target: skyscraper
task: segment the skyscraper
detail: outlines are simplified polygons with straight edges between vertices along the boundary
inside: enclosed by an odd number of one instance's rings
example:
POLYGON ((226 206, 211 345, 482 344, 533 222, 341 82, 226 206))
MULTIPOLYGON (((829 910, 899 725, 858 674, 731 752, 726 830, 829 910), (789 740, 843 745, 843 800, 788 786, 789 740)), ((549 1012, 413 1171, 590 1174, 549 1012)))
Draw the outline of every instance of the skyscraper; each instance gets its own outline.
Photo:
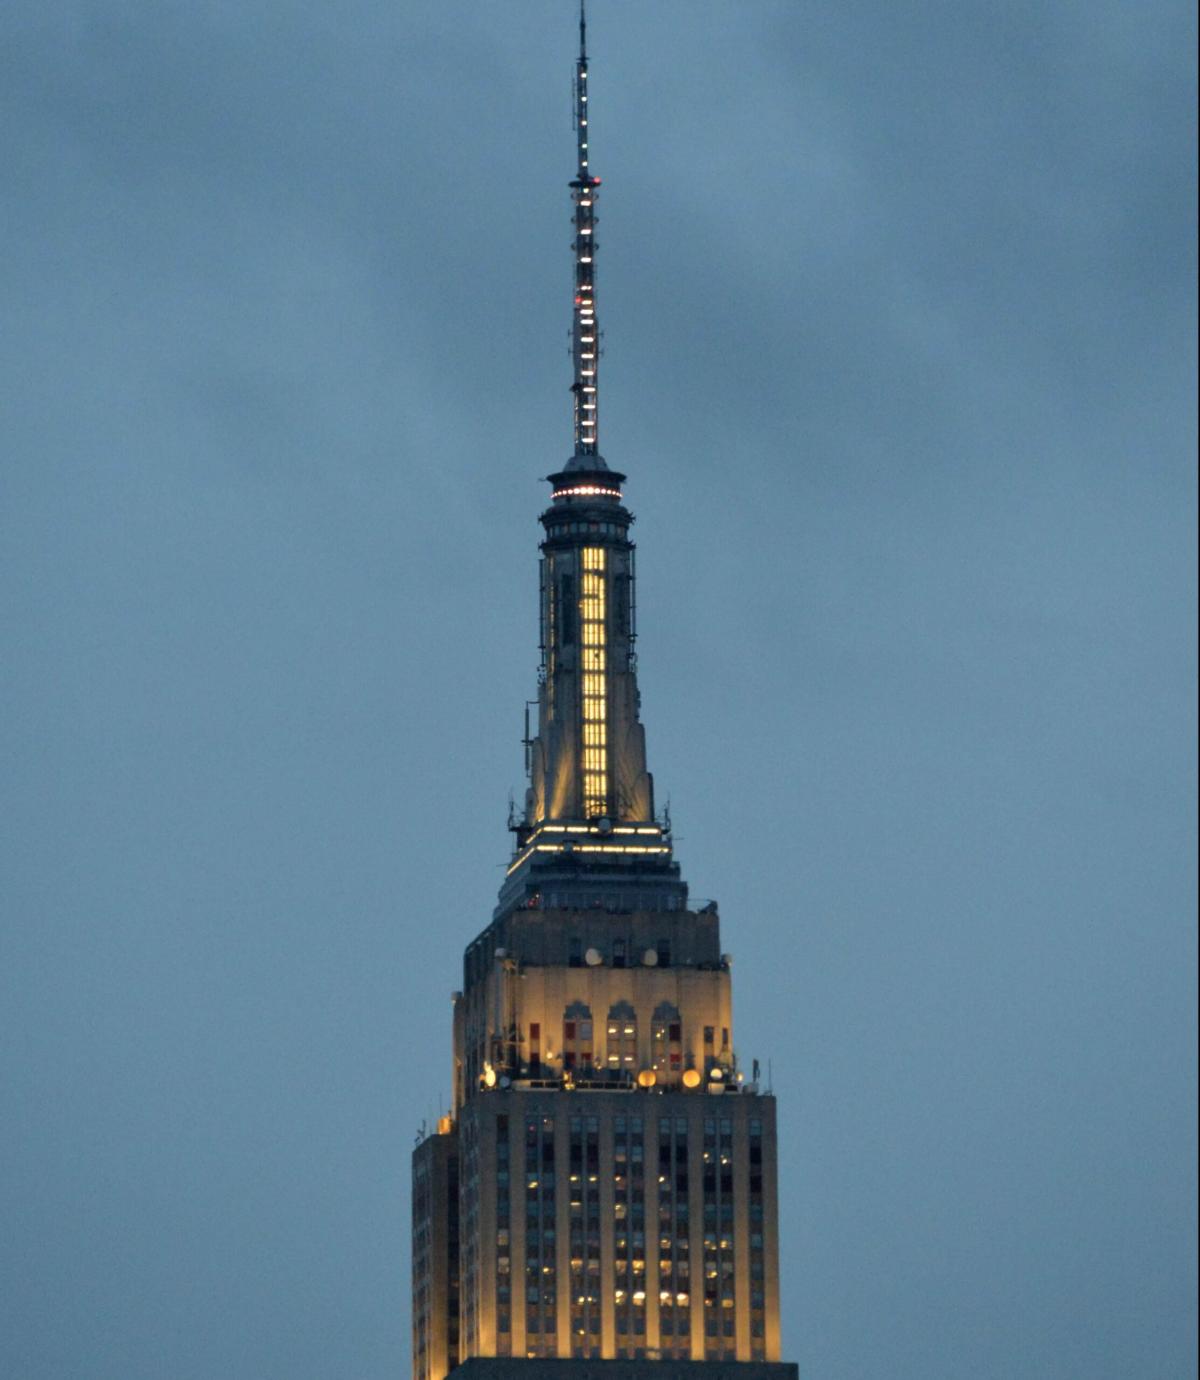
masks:
POLYGON ((775 1098, 739 1067, 734 1051, 730 970, 715 902, 694 907, 673 850, 669 820, 656 811, 637 690, 635 561, 621 475, 599 454, 599 363, 594 232, 600 181, 589 168, 589 81, 583 11, 575 87, 577 169, 570 186, 574 207, 573 357, 574 450, 550 480, 552 500, 541 516, 540 641, 536 734, 526 733, 528 784, 523 810, 512 819, 513 853, 491 922, 466 948, 462 990, 453 997, 453 1110, 415 1150, 413 1168, 413 1380, 438 1380, 457 1367, 468 1380, 666 1377, 682 1371, 721 1380, 795 1377, 795 1366, 780 1364, 775 1098))

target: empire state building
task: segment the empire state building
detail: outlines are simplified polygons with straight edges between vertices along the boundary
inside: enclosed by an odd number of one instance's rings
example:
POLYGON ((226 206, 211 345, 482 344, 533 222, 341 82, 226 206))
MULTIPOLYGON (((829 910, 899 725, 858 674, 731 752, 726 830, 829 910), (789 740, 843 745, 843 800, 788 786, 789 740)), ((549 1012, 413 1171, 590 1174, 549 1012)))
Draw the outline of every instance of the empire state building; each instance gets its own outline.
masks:
POLYGON ((491 921, 464 951, 462 990, 454 994, 452 1111, 413 1155, 413 1380, 439 1380, 456 1370, 467 1380, 658 1380, 692 1374, 712 1380, 795 1380, 796 1366, 780 1363, 775 1100, 735 1054, 730 965, 715 902, 695 906, 675 858, 669 820, 656 811, 637 688, 635 551, 621 475, 599 454, 599 339, 594 232, 600 185, 589 156, 589 69, 582 13, 575 85, 574 269, 572 326, 574 450, 550 479, 550 504, 541 515, 540 640, 536 733, 527 733, 528 785, 523 810, 511 821, 515 846, 491 921))

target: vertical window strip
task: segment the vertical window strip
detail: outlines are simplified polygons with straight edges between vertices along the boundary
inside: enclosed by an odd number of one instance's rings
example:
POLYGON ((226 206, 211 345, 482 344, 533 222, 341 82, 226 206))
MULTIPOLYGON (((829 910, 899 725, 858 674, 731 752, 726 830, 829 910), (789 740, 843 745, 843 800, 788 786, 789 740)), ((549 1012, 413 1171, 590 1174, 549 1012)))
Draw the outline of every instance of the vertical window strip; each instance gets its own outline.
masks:
POLYGON ((556 1268, 554 1121, 552 1117, 526 1117, 526 1278, 525 1295, 527 1340, 526 1353, 529 1358, 557 1355, 556 1268))
POLYGON ((478 1128, 472 1120, 463 1124, 460 1235, 462 1242, 460 1260, 460 1285, 462 1292, 463 1358, 477 1354, 479 1301, 482 1287, 481 1254, 479 1235, 479 1177, 478 1128))
POLYGON ((503 1114, 497 1117, 496 1130, 496 1275, 497 1345, 498 1355, 511 1354, 511 1322, 512 1290, 511 1251, 512 1235, 510 1181, 511 1164, 508 1116, 503 1114))
POLYGON ((596 1116, 572 1117, 570 1125, 570 1165, 569 1180, 572 1356, 599 1359, 601 1344, 599 1178, 599 1122, 596 1116))
POLYGON ((607 644, 606 549, 602 547, 584 547, 581 552, 580 630, 582 673, 581 677, 583 810, 585 818, 595 818, 608 813, 608 764, 606 726, 607 688, 607 644))
POLYGON ((659 1296, 660 1354, 664 1360, 688 1359, 690 1355, 690 1280, 688 1193, 688 1130, 686 1118, 665 1118, 659 1120, 658 1155, 659 1214, 659 1296))
POLYGON ((764 1257, 763 1151, 762 1120, 751 1118, 749 1127, 750 1135, 750 1158, 749 1189, 750 1193, 751 1315, 751 1360, 762 1362, 766 1360, 765 1266, 764 1257))
POLYGON ((642 1116, 614 1118, 614 1234, 613 1291, 616 1358, 625 1360, 640 1355, 645 1348, 647 1280, 646 1275, 644 1125, 642 1116))
POLYGON ((703 1175, 704 1309, 705 1360, 734 1359, 736 1350, 733 1156, 731 1118, 706 1118, 704 1122, 703 1175))

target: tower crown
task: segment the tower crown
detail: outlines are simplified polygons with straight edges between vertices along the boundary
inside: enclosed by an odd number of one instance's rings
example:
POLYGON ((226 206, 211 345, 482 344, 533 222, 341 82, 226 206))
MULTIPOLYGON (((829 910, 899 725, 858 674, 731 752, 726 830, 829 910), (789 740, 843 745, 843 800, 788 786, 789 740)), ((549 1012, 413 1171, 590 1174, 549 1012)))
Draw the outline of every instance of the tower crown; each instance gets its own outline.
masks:
POLYGON ((636 676, 636 550, 629 534, 635 517, 624 505, 624 475, 610 468, 598 451, 598 368, 600 351, 595 298, 595 207, 600 181, 590 170, 589 65, 586 48, 586 18, 581 5, 579 54, 575 69, 576 176, 570 184, 574 209, 574 299, 572 321, 574 452, 562 469, 550 475, 551 505, 541 514, 540 645, 536 735, 526 735, 529 782, 523 814, 512 822, 516 845, 497 914, 544 894, 579 895, 568 877, 586 863, 601 892, 611 899, 637 882, 640 894, 676 907, 687 900, 666 830, 655 818, 652 779, 648 771, 636 676), (555 885, 545 874, 554 869, 555 885))

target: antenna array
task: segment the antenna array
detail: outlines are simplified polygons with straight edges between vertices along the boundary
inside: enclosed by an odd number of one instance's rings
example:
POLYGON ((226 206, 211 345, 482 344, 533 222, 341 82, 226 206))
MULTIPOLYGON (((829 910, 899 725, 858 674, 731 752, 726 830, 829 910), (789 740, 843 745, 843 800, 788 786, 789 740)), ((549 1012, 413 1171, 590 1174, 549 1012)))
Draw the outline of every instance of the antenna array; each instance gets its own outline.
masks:
POLYGON ((576 66, 574 90, 574 106, 577 141, 577 172, 571 186, 574 205, 574 297, 572 337, 575 454, 579 456, 598 455, 598 387, 599 333, 595 309, 595 206, 601 181, 589 172, 589 131, 588 64, 586 49, 586 14, 581 0, 580 19, 580 51, 576 66))

